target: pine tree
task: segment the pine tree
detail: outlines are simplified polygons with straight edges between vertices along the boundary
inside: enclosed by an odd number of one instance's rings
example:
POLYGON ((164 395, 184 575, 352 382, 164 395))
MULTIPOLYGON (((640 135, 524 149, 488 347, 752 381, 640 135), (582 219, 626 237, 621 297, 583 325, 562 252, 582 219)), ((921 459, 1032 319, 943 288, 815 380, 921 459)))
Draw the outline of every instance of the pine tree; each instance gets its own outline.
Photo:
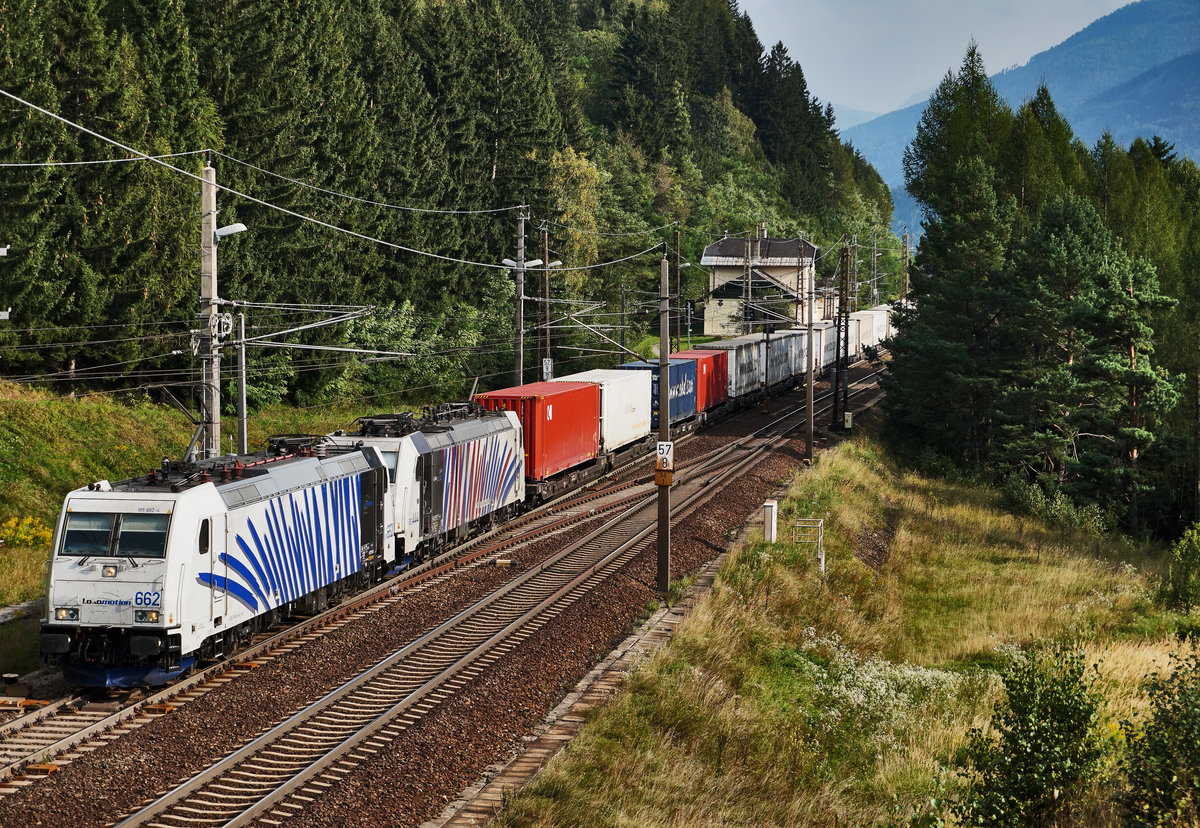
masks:
POLYGON ((1000 325, 1004 309, 1002 285, 1014 208, 1010 199, 999 201, 993 188, 994 172, 981 158, 969 158, 959 163, 942 203, 941 219, 928 225, 912 274, 911 306, 899 312, 889 374, 883 383, 888 392, 885 402, 891 432, 910 445, 921 447, 947 458, 980 468, 992 454, 992 420, 1004 357, 1000 325))
POLYGON ((1096 275, 1118 251, 1090 204, 1078 196, 1065 196, 1047 203, 1034 227, 1016 251, 1007 290, 1011 308, 1006 329, 1012 355, 1004 374, 1004 393, 998 404, 1002 466, 1034 479, 1049 490, 1073 483, 1080 455, 1089 452, 1094 441, 1108 439, 1110 435, 1083 432, 1084 411, 1095 404, 1098 388, 1080 372, 1088 354, 1098 347, 1097 336, 1104 333, 1084 324, 1092 313, 1087 304, 1096 298, 1096 275))
POLYGON ((1160 293, 1154 268, 1143 259, 1128 255, 1118 245, 1095 275, 1095 286, 1074 316, 1079 325, 1094 331, 1094 344, 1081 358, 1077 375, 1092 389, 1095 402, 1076 415, 1082 430, 1101 437, 1079 452, 1077 471, 1080 481, 1069 488, 1080 495, 1102 503, 1115 502, 1124 508, 1127 527, 1136 533, 1140 526, 1140 499, 1148 484, 1140 467, 1140 457, 1155 440, 1154 425, 1178 400, 1178 380, 1154 362, 1153 316, 1175 302, 1160 293))

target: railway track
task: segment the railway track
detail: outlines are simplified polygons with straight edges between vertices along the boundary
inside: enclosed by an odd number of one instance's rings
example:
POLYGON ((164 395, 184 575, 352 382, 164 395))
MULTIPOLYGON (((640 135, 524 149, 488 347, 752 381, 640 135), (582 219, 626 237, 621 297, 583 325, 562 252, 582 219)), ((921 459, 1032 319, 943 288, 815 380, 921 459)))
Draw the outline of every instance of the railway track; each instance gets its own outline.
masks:
MULTIPOLYGON (((585 595, 594 585, 633 560, 656 530, 656 496, 642 496, 624 512, 477 603, 165 795, 119 822, 118 826, 282 825, 383 750, 409 727, 585 595)), ((723 482, 754 463, 790 431, 804 422, 793 410, 759 431, 691 463, 694 471, 677 485, 678 505, 671 516, 674 523, 718 492, 723 482)))
MULTIPOLYGON (((348 623, 398 601, 405 593, 447 579, 455 570, 489 561, 512 550, 514 544, 527 544, 535 532, 542 535, 562 531, 585 520, 597 520, 639 498, 637 479, 614 485, 597 484, 594 490, 566 496, 543 508, 539 514, 528 515, 494 533, 475 540, 459 558, 412 573, 403 584, 392 580, 342 606, 271 638, 240 654, 236 662, 227 662, 156 694, 127 701, 122 708, 95 719, 111 702, 60 703, 72 716, 92 704, 87 718, 63 719, 46 727, 49 741, 31 746, 22 756, 14 752, 0 771, 11 783, 0 791, 10 791, 32 783, 48 772, 34 765, 62 765, 128 731, 156 719, 270 660, 274 656, 298 647, 340 625, 348 623), (26 776, 14 776, 20 770, 31 771, 26 776)), ((689 460, 685 467, 707 464, 703 479, 710 485, 716 473, 711 464, 734 462, 728 458, 736 453, 749 456, 754 450, 743 442, 723 451, 727 459, 719 462, 714 451, 689 460)), ((436 701, 474 674, 469 671, 457 679, 449 678, 422 697, 436 701)), ((11 722, 4 728, 7 733, 18 732, 11 722)), ((782 423, 801 412, 794 412, 776 421, 782 423)), ((415 700, 413 710, 418 717, 422 709, 415 700)), ((481 661, 475 670, 484 669, 489 661, 481 661)), ((600 562, 581 565, 596 568, 600 562)), ((792 424, 793 429, 804 421, 800 419, 792 424)))
POLYGON ((369 613, 385 609, 413 590, 424 589, 450 577, 465 566, 482 565, 520 545, 586 520, 594 520, 631 499, 619 494, 637 484, 631 482, 565 496, 490 533, 467 542, 448 560, 438 560, 381 583, 332 609, 261 639, 232 657, 196 673, 157 692, 134 691, 109 694, 99 690, 66 697, 28 711, 0 726, 0 797, 51 774, 81 755, 102 746, 115 733, 127 732, 196 699, 314 637, 328 633, 369 613))

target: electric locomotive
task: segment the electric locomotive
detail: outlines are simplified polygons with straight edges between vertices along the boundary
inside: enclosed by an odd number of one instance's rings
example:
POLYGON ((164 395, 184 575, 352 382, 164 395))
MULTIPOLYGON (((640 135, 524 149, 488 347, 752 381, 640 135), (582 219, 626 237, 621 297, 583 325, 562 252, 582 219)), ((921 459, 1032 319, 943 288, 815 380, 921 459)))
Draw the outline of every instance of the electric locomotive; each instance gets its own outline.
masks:
POLYGON ((387 565, 385 493, 387 471, 377 449, 360 448, 319 457, 311 445, 294 446, 278 439, 264 455, 186 463, 167 462, 144 477, 112 483, 103 480, 68 494, 58 521, 47 586, 47 614, 42 626, 41 648, 48 661, 59 664, 69 682, 90 686, 128 687, 167 683, 197 662, 226 653, 285 614, 323 609, 331 597, 380 576, 387 565))

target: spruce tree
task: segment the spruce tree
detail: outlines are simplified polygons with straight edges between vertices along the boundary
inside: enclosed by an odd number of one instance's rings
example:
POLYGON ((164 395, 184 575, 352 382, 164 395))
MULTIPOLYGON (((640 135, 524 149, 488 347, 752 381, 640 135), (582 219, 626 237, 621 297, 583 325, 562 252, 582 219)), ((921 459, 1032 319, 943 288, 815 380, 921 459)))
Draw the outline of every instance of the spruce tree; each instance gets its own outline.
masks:
MULTIPOLYGON (((62 168, 33 166, 4 170, 0 178, 0 225, 5 233, 0 243, 10 249, 0 263, 0 309, 12 311, 9 322, 0 326, 0 363, 6 373, 20 373, 52 366, 63 355, 57 348, 52 355, 46 345, 64 339, 60 331, 47 331, 46 326, 59 324, 62 320, 55 310, 68 286, 63 257, 64 239, 58 224, 60 206, 70 183, 62 168), (17 344, 43 346, 17 350, 17 344)), ((51 81, 52 20, 47 4, 33 0, 0 0, 0 18, 7 23, 0 27, 0 88, 53 113, 61 109, 61 95, 51 81)), ((75 134, 59 122, 6 98, 0 108, 0 162, 37 165, 76 158, 75 134)))
POLYGON ((958 73, 948 72, 933 94, 919 121, 915 137, 903 154, 903 164, 907 189, 929 217, 934 218, 944 215, 949 206, 957 175, 957 164, 971 155, 980 157, 986 165, 995 169, 1000 148, 1008 136, 1013 115, 988 78, 978 46, 972 41, 958 73))
POLYGON ((993 186, 994 172, 981 158, 973 157, 959 162, 941 204, 941 219, 926 226, 926 234, 912 272, 911 305, 899 311, 889 374, 882 382, 887 390, 885 404, 891 431, 907 444, 979 468, 991 458, 992 419, 1004 357, 1000 325, 1004 311, 1002 285, 1014 208, 1010 199, 998 200, 993 186))

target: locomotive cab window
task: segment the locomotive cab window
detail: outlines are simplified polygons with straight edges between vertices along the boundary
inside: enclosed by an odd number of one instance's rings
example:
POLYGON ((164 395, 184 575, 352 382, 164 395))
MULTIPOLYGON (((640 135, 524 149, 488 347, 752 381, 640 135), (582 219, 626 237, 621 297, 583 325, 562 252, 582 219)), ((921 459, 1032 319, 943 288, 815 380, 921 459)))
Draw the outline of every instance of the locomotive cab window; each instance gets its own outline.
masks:
POLYGON ((206 518, 202 520, 199 534, 198 545, 199 553, 203 555, 209 553, 210 539, 210 520, 206 518))
POLYGON ((382 451, 382 456, 386 467, 388 471, 388 475, 390 482, 394 483, 396 482, 398 458, 399 451, 382 451))
POLYGON ((108 555, 135 558, 161 558, 165 556, 166 537, 170 519, 168 515, 135 514, 73 513, 67 516, 62 547, 59 553, 65 556, 86 557, 108 555))
POLYGON ((120 556, 154 558, 164 558, 169 515, 143 515, 125 514, 120 517, 116 554, 120 556))
POLYGON ((109 552, 116 516, 111 514, 83 513, 73 513, 67 515, 61 554, 67 556, 89 556, 104 555, 109 552))

